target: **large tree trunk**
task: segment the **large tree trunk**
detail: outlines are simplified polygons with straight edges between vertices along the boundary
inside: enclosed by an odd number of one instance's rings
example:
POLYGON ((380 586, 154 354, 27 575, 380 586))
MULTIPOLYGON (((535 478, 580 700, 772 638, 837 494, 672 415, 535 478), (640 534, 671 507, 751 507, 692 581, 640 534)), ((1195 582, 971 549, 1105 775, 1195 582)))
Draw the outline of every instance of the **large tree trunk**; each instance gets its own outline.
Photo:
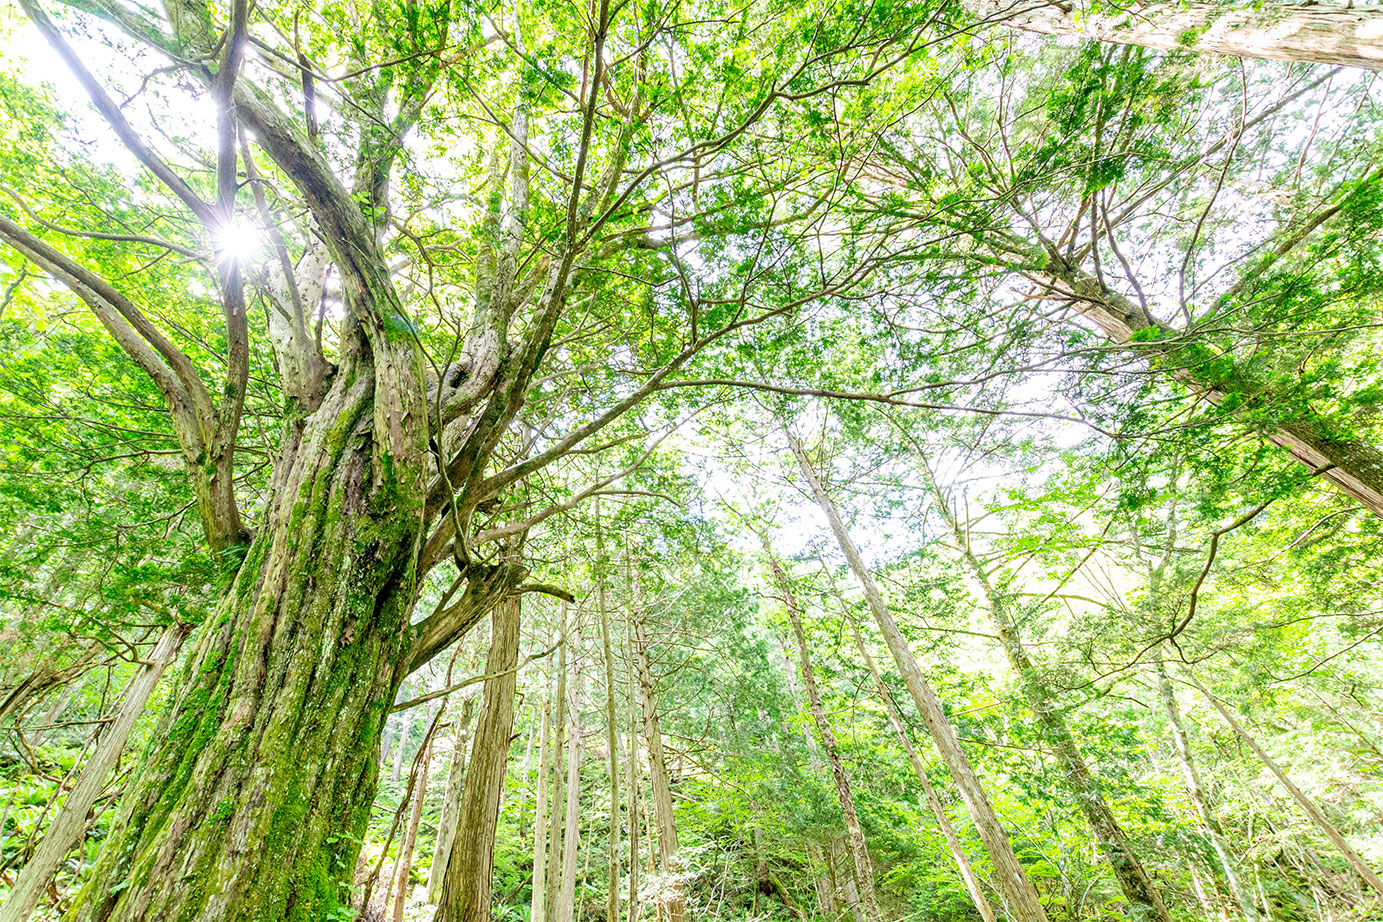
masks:
POLYGON ((105 786, 109 775, 124 750, 129 735, 166 667, 174 660, 187 634, 187 626, 177 623, 166 630, 130 683, 111 723, 103 730, 95 751, 80 771, 75 783, 36 849, 16 879, 0 912, 0 922, 24 922, 34 910, 68 852, 77 845, 86 830, 88 814, 105 786))
POLYGON ((1238 904, 1246 922, 1258 922, 1260 915, 1252 893, 1239 873, 1238 865, 1214 811, 1194 761, 1187 732, 1183 724, 1179 706, 1163 664, 1158 662, 1155 668, 1160 700, 1170 723, 1174 745, 1187 789, 1200 824, 1216 855, 1229 888, 1238 904))
POLYGON ((1328 819, 1315 803, 1300 789, 1247 731, 1220 700, 1201 685, 1197 679, 1188 673, 1187 677, 1206 698, 1244 744, 1250 748, 1264 765, 1278 780, 1318 828, 1335 846, 1351 867, 1379 894, 1383 896, 1383 880, 1349 844, 1342 834, 1328 819))
POLYGON ((486 666, 486 678, 457 826, 466 833, 455 839, 435 920, 439 922, 490 922, 494 844, 513 727, 520 617, 520 596, 511 594, 497 606, 491 616, 491 644, 486 666))
POLYGON ((468 696, 463 700, 456 725, 454 746, 448 776, 428 880, 428 903, 435 904, 439 902, 457 826, 460 804, 463 791, 469 740, 468 728, 474 715, 474 698, 468 696))
POLYGON ((876 663, 869 652, 858 626, 845 608, 843 599, 837 594, 843 612, 850 625, 859 653, 874 682, 876 691, 884 705, 897 735, 908 756, 932 812, 944 837, 974 906, 984 922, 996 922, 994 912, 973 869, 947 814, 945 808, 927 775, 925 767, 906 729, 899 711, 876 663))
POLYGON ((1051 692, 1046 688, 1024 646, 1003 597, 972 550, 972 544, 950 506, 925 456, 919 456, 919 466, 936 508, 946 524, 975 599, 992 622, 1011 668, 1018 676, 1023 695, 1042 728, 1044 739, 1063 767, 1065 779, 1112 868, 1134 918, 1170 922, 1167 909, 1100 790, 1051 692))
POLYGON ((858 886, 858 900, 863 918, 868 922, 878 922, 882 917, 875 890, 874 875, 863 831, 859 821, 850 782, 839 754, 839 748, 818 687, 800 611, 793 588, 787 574, 765 540, 764 547, 769 564, 781 592, 797 644, 803 681, 808 695, 811 715, 834 781, 838 800, 846 823, 848 848, 854 867, 854 876, 858 886))
POLYGON ((966 0, 965 5, 974 15, 1026 31, 1141 46, 1168 51, 1196 51, 1262 59, 1342 65, 1378 70, 1383 67, 1383 13, 1371 7, 1356 9, 1332 2, 1303 4, 1235 5, 1224 3, 1137 3, 1128 8, 1096 10, 1081 8, 1090 4, 1035 0, 966 0))
POLYGON ((846 528, 830 496, 796 436, 784 425, 783 431, 820 507, 827 517, 834 535, 863 590, 869 607, 921 716, 969 811, 994 866, 994 882, 1016 922, 1046 922, 1046 915, 1035 888, 1025 873, 974 769, 961 748, 943 707, 923 675, 907 642, 904 638, 846 528))
POLYGON ((679 848, 669 776, 664 752, 655 687, 648 655, 648 643, 642 618, 635 614, 633 621, 636 667, 638 674, 648 752, 652 798, 652 811, 658 830, 659 869, 668 880, 665 905, 669 922, 686 922, 685 901, 677 878, 680 872, 679 848))
POLYGON ((177 692, 121 805, 120 816, 69 916, 75 922, 216 922, 223 919, 318 920, 343 904, 376 787, 379 733, 408 659, 418 537, 422 522, 425 441, 410 447, 398 390, 408 386, 376 347, 372 362, 347 355, 333 387, 277 470, 275 497, 227 595, 199 632, 177 692))

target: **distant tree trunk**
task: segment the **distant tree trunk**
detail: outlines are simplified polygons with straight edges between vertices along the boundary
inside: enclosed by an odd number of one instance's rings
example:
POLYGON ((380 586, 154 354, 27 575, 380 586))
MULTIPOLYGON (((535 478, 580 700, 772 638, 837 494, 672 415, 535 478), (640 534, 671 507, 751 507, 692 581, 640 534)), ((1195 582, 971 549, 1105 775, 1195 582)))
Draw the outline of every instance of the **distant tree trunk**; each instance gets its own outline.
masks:
MULTIPOLYGON (((409 880, 423 805, 426 796, 433 740, 430 738, 424 742, 424 750, 420 761, 418 781, 414 792, 409 820, 395 865, 395 894, 393 922, 402 922, 409 892, 409 880)), ((435 707, 433 720, 437 719, 435 707)))
POLYGON ((482 699, 460 808, 458 828, 465 834, 454 840, 435 922, 489 922, 491 914, 494 841, 513 726, 520 619, 520 596, 512 595, 504 598, 491 615, 491 640, 482 699))
POLYGON ((1341 832, 1330 822, 1315 803, 1297 786, 1239 722, 1219 699, 1211 693, 1188 671, 1187 678, 1206 698, 1244 744, 1248 746, 1291 795, 1325 836, 1333 843, 1352 868, 1379 894, 1383 896, 1383 880, 1348 843, 1341 832))
POLYGON ((1159 696, 1171 727, 1174 745, 1185 783, 1198 819, 1216 855, 1226 882, 1247 922, 1258 922, 1260 915, 1252 893, 1238 871, 1238 865, 1211 804, 1194 762, 1189 740, 1175 695, 1163 664, 1159 661, 1155 667, 1159 696))
POLYGON ((403 711, 397 744, 393 753, 393 758, 390 776, 390 780, 395 783, 401 780, 403 767, 405 763, 405 753, 416 715, 410 710, 403 711))
POLYGON ((619 880, 620 874, 620 780, 618 752, 618 736, 613 653, 611 639, 609 612, 606 603, 603 566, 605 557, 601 551, 602 570, 598 584, 598 602, 603 652, 606 697, 605 701, 610 799, 609 839, 607 869, 608 882, 606 909, 606 922, 619 922, 620 908, 619 880))
POLYGON ((882 917, 875 891, 874 876, 863 831, 858 816, 848 775, 840 757, 838 744, 828 718, 816 679, 800 610, 791 582, 781 563, 773 553, 766 539, 762 539, 767 560, 781 592, 797 644, 802 678, 808 696, 812 718, 833 778, 838 800, 847 826, 847 841, 858 886, 858 900, 865 922, 879 922, 882 917))
POLYGON ((944 709, 918 666, 911 649, 900 631, 850 536, 834 504, 796 436, 784 425, 785 435, 818 503, 828 519, 835 536, 865 594, 867 602, 909 691, 967 807, 994 866, 994 880, 1016 922, 1045 922, 1047 917, 1034 887, 1024 871, 979 779, 960 746, 944 709))
POLYGON ((1167 51, 1196 51, 1248 58, 1341 65, 1377 70, 1383 67, 1383 16, 1376 8, 1352 8, 1340 3, 1276 4, 1256 7, 1207 2, 1170 3, 1166 2, 1138 3, 1127 8, 1087 9, 1080 3, 1021 0, 968 0, 966 5, 974 15, 1027 31, 1147 47, 1167 51))
POLYGON ((661 872, 669 879, 666 905, 668 922, 686 922, 685 901, 676 879, 680 870, 678 853, 679 847, 674 814, 669 775, 665 759, 654 683, 647 651, 648 643, 642 617, 636 614, 633 618, 635 637, 635 660, 638 673, 644 716, 644 727, 647 740, 653 804, 653 815, 658 828, 658 844, 661 872))
POLYGON ((564 830, 565 774, 559 767, 561 755, 565 749, 567 722, 567 699, 568 673, 571 661, 567 605, 563 604, 560 609, 561 624, 560 628, 561 646, 558 653, 556 696, 556 715, 553 727, 553 767, 552 792, 549 802, 548 852, 546 864, 547 872, 545 893, 547 919, 555 919, 560 887, 560 870, 562 866, 562 847, 564 830))
POLYGON ((832 874, 824 851, 818 845, 808 844, 806 849, 810 863, 817 872, 813 878, 813 883, 822 915, 828 919, 834 920, 839 916, 839 911, 832 874))
POLYGON ((1133 849, 1085 761, 1056 700, 1039 675, 1008 612, 1006 601, 971 548, 971 543, 935 477, 928 458, 919 454, 918 464, 936 508, 946 525, 975 598, 993 624, 1010 667, 1017 674, 1022 692, 1042 728, 1044 739, 1062 766, 1065 779, 1112 868, 1135 918, 1171 922, 1165 904, 1133 849))
POLYGON ((88 815, 105 786, 110 772, 120 758, 133 728, 166 667, 175 659, 188 632, 188 625, 177 624, 167 628, 129 684, 110 724, 102 730, 96 749, 81 769, 72 788, 31 857, 19 873, 0 912, 0 922, 25 922, 39 902, 65 857, 78 843, 86 829, 88 815))
POLYGON ((451 847, 455 835, 465 776, 469 738, 468 729, 474 715, 475 705, 474 698, 468 696, 462 701, 457 719, 452 757, 448 772, 448 776, 428 880, 428 903, 435 904, 440 901, 447 865, 451 856, 451 847))
POLYGON ((546 922, 547 862, 547 839, 549 779, 552 770, 551 739, 552 703, 550 699, 543 703, 539 744, 539 769, 536 784, 536 804, 534 826, 533 865, 533 875, 530 905, 530 922, 546 922))
POLYGON ((876 691, 884 705, 897 735, 908 756, 932 812, 944 837, 974 906, 984 922, 996 922, 994 912, 968 859, 938 795, 928 778, 925 767, 907 732, 900 713, 877 665, 868 650, 858 626, 845 608, 844 601, 837 592, 837 598, 851 628, 859 653, 875 684, 876 691))
POLYGON ((566 776, 566 797, 559 893, 553 922, 573 922, 575 910, 576 877, 579 848, 581 735, 575 708, 569 706, 566 776))
POLYGON ((627 757, 628 787, 629 870, 628 911, 627 917, 630 922, 637 922, 640 910, 639 883, 641 850, 640 831, 640 794, 642 789, 639 760, 640 698, 637 687, 632 619, 626 621, 626 648, 628 653, 627 698, 629 704, 628 725, 629 752, 627 757))

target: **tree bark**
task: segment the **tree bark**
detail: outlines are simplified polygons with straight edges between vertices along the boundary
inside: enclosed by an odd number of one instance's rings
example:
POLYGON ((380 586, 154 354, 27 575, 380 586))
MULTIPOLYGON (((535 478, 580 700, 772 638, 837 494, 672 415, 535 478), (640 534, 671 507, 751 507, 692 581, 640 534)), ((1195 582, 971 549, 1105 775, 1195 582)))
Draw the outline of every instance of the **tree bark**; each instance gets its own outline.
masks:
POLYGON ((874 874, 865 838, 858 816, 848 775, 840 757, 838 744, 828 718, 816 679, 800 609, 788 575, 764 538, 764 548, 771 570, 781 592, 797 644, 801 674, 808 696, 812 718, 833 778, 838 800, 847 826, 847 840, 858 888, 858 901, 862 915, 867 922, 878 922, 882 917, 875 890, 874 874))
POLYGON ((474 698, 468 696, 463 700, 456 724, 455 740, 448 776, 428 880, 428 903, 435 904, 440 901, 447 865, 450 860, 464 785, 469 737, 468 730, 475 711, 474 698))
POLYGON ((565 822, 563 830, 562 861, 558 898, 553 922, 573 922, 575 909, 576 876, 579 847, 581 734, 577 722, 576 709, 569 706, 568 740, 567 745, 565 822))
POLYGON ((165 669, 176 657, 188 632, 187 625, 177 624, 167 628, 130 683, 111 723, 103 731, 95 751, 80 771, 76 781, 33 854, 18 875, 0 912, 0 922, 25 922, 39 902, 65 857, 80 841, 86 829, 88 815, 105 786, 107 778, 124 750, 128 737, 165 669))
POLYGON ((607 759, 609 774, 610 817, 607 868, 608 884, 606 906, 606 922, 619 922, 620 902, 619 886, 620 866, 620 788, 618 750, 618 732, 615 693, 614 666, 609 613, 606 600, 605 581, 607 563, 599 515, 599 497, 594 508, 597 532, 597 596, 604 664, 607 759))
POLYGON ((1140 46, 1169 51, 1194 51, 1248 58, 1341 65, 1377 70, 1383 67, 1383 15, 1375 8, 1352 8, 1337 3, 1277 4, 1256 7, 1204 2, 1182 3, 1141 3, 1111 12, 1083 9, 1081 3, 1001 0, 967 0, 966 6, 974 15, 1025 31, 1140 46))
POLYGON ((977 775, 960 746, 943 707, 923 675, 909 646, 900 631, 850 536, 830 496, 796 436, 784 425, 783 431, 820 507, 825 514, 835 537, 864 592, 870 609, 920 714, 969 811, 994 866, 994 881, 1016 922, 1044 922, 1047 918, 1035 888, 1025 873, 977 775))
POLYGON ((397 743, 392 756, 392 766, 390 774, 390 781, 396 783, 401 780, 403 767, 405 763, 406 748, 416 716, 412 710, 404 711, 399 731, 397 743))
POLYGON ((530 903, 530 922, 546 922, 546 900, 548 871, 547 864, 548 849, 547 845, 548 823, 548 798, 550 787, 549 776, 552 772, 551 740, 552 704, 550 698, 543 705, 539 743, 539 769, 536 784, 536 805, 534 825, 533 864, 533 874, 530 903))
POLYGON ((458 828, 466 833, 455 840, 434 922, 489 922, 491 915, 494 842, 513 727, 520 617, 520 596, 511 594, 497 606, 491 616, 491 641, 484 688, 459 816, 458 828))
POLYGON ((944 837, 974 906, 984 922, 996 922, 994 911, 988 900, 939 797, 927 775, 925 767, 907 732, 898 708, 875 661, 868 650, 858 626, 845 608, 844 602, 837 592, 837 598, 849 624, 862 659, 874 682, 876 691, 884 705, 897 735, 908 756, 932 812, 944 837))
POLYGON ((642 617, 636 614, 633 618, 635 653, 644 718, 644 728, 647 744, 653 804, 652 811, 658 830, 659 869, 668 880, 666 906, 668 922, 686 922, 685 902, 678 877, 680 873, 679 848, 669 774, 665 758, 654 683, 648 653, 648 642, 642 617))
POLYGON ((1217 697, 1212 694, 1188 671, 1187 678, 1206 698, 1244 744, 1248 746, 1284 787, 1318 828, 1335 846, 1348 863, 1370 887, 1383 896, 1383 880, 1349 844, 1342 834, 1326 817, 1316 804, 1289 778, 1285 772, 1256 741, 1217 697))
POLYGON ((628 727, 629 751, 627 757, 628 785, 629 872, 628 908, 628 922, 637 922, 640 912, 639 884, 641 848, 640 825, 640 794, 642 789, 639 759, 640 698, 637 688, 635 645, 633 635, 633 618, 626 620, 626 645, 629 667, 627 675, 628 727))
MULTIPOLYGON (((425 749, 422 755, 417 783, 412 802, 409 820, 394 869, 395 891, 393 922, 402 922, 409 891, 408 883, 412 867, 412 860, 415 849, 423 804, 427 793, 428 779, 432 749, 432 739, 424 743, 425 749)), ((434 711, 433 720, 437 719, 434 711)))
POLYGON ((1194 761, 1187 732, 1183 724, 1179 706, 1163 664, 1159 660, 1155 667, 1159 696, 1171 727, 1174 745, 1185 783, 1198 819, 1221 866, 1221 870, 1246 922, 1258 922, 1260 915, 1252 893, 1239 873, 1238 865, 1214 811, 1194 761))
POLYGON ((919 466, 936 507, 946 525, 975 598, 994 627, 1011 668, 1017 674, 1024 697, 1037 718, 1046 741, 1061 764, 1066 781, 1108 861, 1136 919, 1170 922, 1167 908, 1101 792, 1056 702, 1039 675, 1008 612, 1005 600, 974 553, 969 538, 951 508, 925 456, 918 455, 919 466))
POLYGON ((547 875, 545 893, 546 917, 555 920, 560 889, 560 874, 564 828, 565 774, 560 767, 560 759, 566 745, 568 672, 571 664, 568 608, 564 603, 560 609, 561 624, 560 628, 561 646, 558 652, 556 695, 556 715, 553 727, 553 772, 548 833, 547 875))

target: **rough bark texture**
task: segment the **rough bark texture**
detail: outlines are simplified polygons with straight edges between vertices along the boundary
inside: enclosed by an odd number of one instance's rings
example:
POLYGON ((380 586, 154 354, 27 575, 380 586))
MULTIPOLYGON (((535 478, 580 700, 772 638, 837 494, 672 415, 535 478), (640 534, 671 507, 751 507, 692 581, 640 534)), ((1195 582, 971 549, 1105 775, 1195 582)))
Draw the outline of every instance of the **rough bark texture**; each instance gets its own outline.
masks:
POLYGON ((1198 819, 1216 855, 1227 883, 1238 904, 1246 922, 1258 922, 1260 915, 1251 891, 1239 873, 1238 864, 1230 848, 1195 764, 1188 735, 1183 723, 1179 706, 1164 666, 1160 661, 1155 665, 1159 696, 1171 727, 1174 745, 1185 783, 1198 819))
POLYGON ((128 737, 165 669, 175 658, 187 634, 187 625, 177 624, 166 630, 128 686, 113 721, 103 731, 95 751, 81 769, 75 783, 36 849, 17 877, 0 912, 0 922, 24 922, 34 910, 64 858, 80 841, 86 829, 88 815, 105 786, 108 777, 124 750, 128 737))
POLYGON ((562 863, 557 903, 553 916, 554 922, 570 922, 574 920, 577 866, 579 847, 581 736, 576 720, 576 708, 569 708, 570 720, 568 730, 566 773, 566 801, 564 813, 562 863))
POLYGON ((493 851, 514 716, 520 616, 520 596, 514 595, 505 598, 491 615, 491 642, 483 693, 457 826, 466 833, 454 840, 440 902, 435 918, 436 922, 487 922, 491 919, 493 851))
POLYGON ((1221 701, 1202 686, 1193 676, 1189 680, 1198 688, 1243 743, 1248 746, 1278 780, 1323 834, 1332 842, 1349 864, 1378 894, 1383 895, 1383 880, 1349 844, 1340 831, 1333 825, 1319 808, 1289 777, 1248 732, 1221 701))
POLYGON ((1377 70, 1383 67, 1383 13, 1374 8, 1352 8, 1337 3, 1240 5, 1213 3, 1140 3, 1114 10, 1088 9, 1089 3, 969 0, 965 4, 974 15, 1027 31, 1148 47, 1163 50, 1189 50, 1250 58, 1343 65, 1377 70))
POLYGON ((839 748, 817 684, 800 608, 788 576, 765 542, 765 550, 775 580, 781 592, 797 644, 801 673, 808 696, 812 718, 833 778, 838 800, 846 823, 848 848, 853 864, 861 914, 867 922, 875 922, 883 917, 876 896, 873 870, 864 834, 858 817, 850 782, 839 753, 839 748))
POLYGON ((924 676, 846 528, 830 496, 796 436, 784 426, 789 444, 849 564, 864 592, 870 609, 919 712, 968 809, 994 866, 994 882, 1006 902, 1009 913, 1018 922, 1045 922, 1047 917, 1034 887, 1024 871, 979 779, 960 746, 943 707, 924 676))
POLYGON ((1043 737, 1063 769, 1065 781, 1101 847, 1130 906, 1132 918, 1171 922, 1163 901, 1100 790, 1051 691, 1045 686, 1021 639, 1004 598, 973 551, 970 542, 924 456, 918 462, 928 489, 951 537, 975 598, 993 625, 1011 668, 1018 676, 1021 689, 1043 732, 1043 737))
POLYGON ((635 663, 637 668, 644 719, 644 731, 647 742, 653 803, 652 810, 658 831, 659 866, 661 873, 670 879, 665 906, 669 922, 685 922, 686 914, 684 898, 675 879, 680 872, 679 849, 669 774, 665 757, 657 704, 656 691, 648 655, 648 642, 642 620, 636 616, 634 622, 635 663))

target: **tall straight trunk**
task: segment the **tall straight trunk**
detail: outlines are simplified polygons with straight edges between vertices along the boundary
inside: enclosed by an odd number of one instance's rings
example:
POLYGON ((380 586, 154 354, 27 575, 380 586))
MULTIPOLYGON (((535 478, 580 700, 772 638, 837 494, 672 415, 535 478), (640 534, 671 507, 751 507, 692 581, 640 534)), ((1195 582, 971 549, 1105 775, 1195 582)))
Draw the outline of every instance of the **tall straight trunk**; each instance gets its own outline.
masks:
POLYGON ((844 601, 837 592, 837 598, 851 628, 859 653, 875 685, 876 691, 884 705, 900 742, 908 756, 928 804, 944 837, 974 906, 984 922, 996 922, 995 914, 973 869, 940 799, 929 779, 924 765, 906 730, 902 717, 877 665, 868 650, 858 626, 845 608, 844 601))
POLYGON ((419 768, 419 774, 413 797, 409 820, 395 866, 395 889, 393 922, 402 922, 409 892, 409 880, 423 805, 426 797, 433 740, 429 739, 425 741, 419 768))
POLYGON ((652 796, 652 811, 658 830, 659 869, 668 879, 666 905, 668 922, 686 922, 685 901, 677 877, 680 871, 679 848, 669 776, 664 751, 657 704, 657 698, 648 655, 648 643, 642 617, 636 614, 633 618, 635 653, 644 718, 644 729, 647 742, 652 796))
POLYGON ((187 634, 187 625, 177 624, 167 628, 130 682, 111 722, 103 731, 93 754, 82 767, 73 786, 33 854, 18 875, 0 912, 0 922, 25 922, 39 902, 65 857, 80 841, 86 829, 88 815, 105 786, 108 777, 124 750, 128 737, 165 669, 176 657, 187 634))
POLYGON ((1170 724, 1174 745, 1187 790, 1200 824, 1214 851, 1227 884, 1247 922, 1258 922, 1260 916, 1253 894, 1239 873, 1238 865, 1214 811, 1194 761, 1189 739, 1174 692, 1163 664, 1159 660, 1155 667, 1159 697, 1170 724))
POLYGON ((599 515, 598 496, 595 509, 597 527, 598 557, 597 596, 604 664, 607 761, 609 772, 609 839, 608 844, 606 922, 619 922, 620 903, 619 888, 620 864, 620 795, 617 721, 613 654, 610 629, 610 620, 605 591, 606 561, 599 515))
POLYGON ((558 900, 553 918, 554 922, 574 922, 577 863, 579 848, 579 814, 581 742, 580 729, 576 721, 576 709, 570 706, 569 711, 566 775, 566 790, 565 819, 563 832, 562 862, 558 900))
POLYGON ((547 862, 547 852, 549 776, 552 770, 551 742, 552 700, 546 700, 543 705, 539 743, 539 769, 536 784, 536 804, 534 825, 533 862, 533 875, 530 905, 530 922, 546 922, 547 862))
POLYGON ((455 738, 431 866, 428 879, 428 903, 435 904, 440 901, 447 865, 451 857, 452 845, 455 836, 465 776, 469 738, 468 732, 475 708, 474 698, 468 696, 462 702, 456 723, 455 738))
POLYGON ((513 727, 520 617, 520 596, 512 595, 504 598, 491 615, 491 641, 483 692, 459 815, 458 828, 465 833, 454 840, 435 922, 489 922, 491 915, 494 842, 513 727))
POLYGON ((865 594, 868 605, 920 714, 971 815, 979 835, 993 863, 995 885, 1004 898, 1009 912, 1016 922, 1044 922, 1047 918, 1035 888, 1025 873, 974 769, 961 748, 940 701, 923 675, 910 648, 893 618, 821 480, 795 435, 784 426, 789 445, 811 487, 814 496, 828 519, 834 535, 865 594))
POLYGON ((1327 818, 1319 808, 1288 776, 1238 721, 1224 704, 1188 672, 1186 677, 1206 698, 1244 744, 1248 746, 1284 787, 1323 834, 1333 843, 1350 866, 1379 894, 1383 896, 1383 880, 1349 844, 1342 834, 1327 818))
MULTIPOLYGON (((547 876, 545 891, 546 916, 550 919, 555 918, 559 893, 562 852, 565 793, 565 774, 554 763, 548 835, 547 876)), ((569 645, 570 641, 567 606, 563 604, 560 609, 561 624, 560 628, 561 644, 558 654, 556 697, 556 716, 553 727, 553 745, 554 761, 564 751, 567 725, 567 700, 568 672, 571 660, 569 645)))
POLYGON ((1024 697, 1038 720, 1045 741, 1062 766, 1064 778, 1112 868, 1135 919, 1171 922, 1163 901, 1100 790, 1055 699, 1042 680, 1021 639, 1004 599, 973 551, 969 538, 949 505, 926 456, 919 456, 919 467, 935 505, 947 527, 976 600, 993 625, 1011 669, 1017 674, 1024 697))
POLYGON ((1375 70, 1383 69, 1383 14, 1372 8, 1354 9, 1338 3, 1276 5, 1263 7, 1231 6, 1209 2, 1170 3, 1154 2, 1111 11, 1084 9, 1080 3, 998 0, 970 0, 965 5, 974 14, 1025 31, 1141 46, 1168 51, 1192 50, 1238 57, 1351 66, 1375 70))
POLYGON ((628 720, 629 751, 627 757, 628 784, 627 788, 629 844, 628 922, 637 922, 640 908, 639 891, 640 857, 640 793, 642 788, 639 764, 640 697, 637 688, 632 618, 626 621, 626 647, 629 665, 626 687, 629 707, 628 720))
POLYGON ((882 917, 875 890, 874 876, 863 831, 858 816, 848 775, 841 760, 837 741, 827 715, 816 679, 801 612, 789 577, 765 540, 764 548, 770 567, 781 592, 797 644, 802 679, 809 699, 810 711, 824 754, 828 762, 847 829, 847 841, 858 889, 858 900, 865 922, 878 922, 882 917))
POLYGON ((374 339, 368 360, 348 343, 332 386, 293 444, 285 444, 275 471, 272 497, 226 595, 195 633, 186 665, 91 873, 68 914, 69 922, 214 922, 231 919, 318 920, 347 905, 352 874, 370 813, 379 767, 379 734, 417 643, 410 626, 426 485, 426 458, 425 405, 409 403, 405 391, 418 387, 398 363, 411 360, 374 339))

